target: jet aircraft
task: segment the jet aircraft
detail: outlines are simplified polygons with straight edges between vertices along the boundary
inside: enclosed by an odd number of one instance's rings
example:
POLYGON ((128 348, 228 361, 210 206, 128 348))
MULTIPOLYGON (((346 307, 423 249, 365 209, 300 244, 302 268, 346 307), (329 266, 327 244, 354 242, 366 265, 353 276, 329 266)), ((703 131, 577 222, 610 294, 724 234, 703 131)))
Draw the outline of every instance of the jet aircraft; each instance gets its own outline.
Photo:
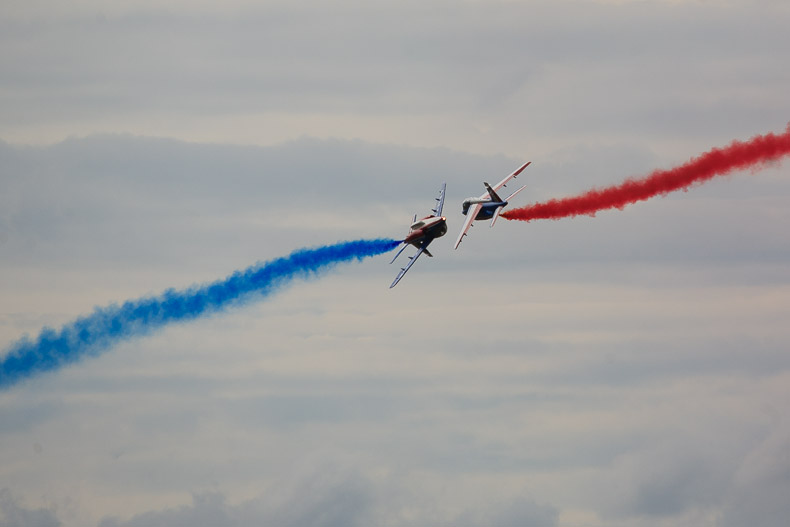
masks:
POLYGON ((416 214, 401 248, 390 263, 394 262, 407 246, 412 245, 418 249, 415 255, 409 258, 408 262, 400 271, 391 285, 390 288, 394 287, 411 267, 420 255, 424 252, 430 257, 434 256, 427 249, 428 245, 436 238, 443 236, 447 231, 446 218, 441 215, 445 196, 446 187, 446 183, 443 183, 439 195, 436 199, 436 205, 432 210, 432 214, 421 219, 417 220, 416 214))
POLYGON ((466 235, 474 220, 483 220, 492 219, 491 224, 491 228, 494 225, 502 209, 508 204, 509 200, 526 187, 526 185, 521 187, 511 194, 505 200, 501 199, 497 193, 500 188, 504 188, 509 181, 519 175, 531 162, 527 162, 493 187, 485 182, 483 183, 487 191, 483 196, 467 198, 462 205, 462 213, 467 216, 461 231, 455 243, 454 248, 457 249, 462 240, 466 235))

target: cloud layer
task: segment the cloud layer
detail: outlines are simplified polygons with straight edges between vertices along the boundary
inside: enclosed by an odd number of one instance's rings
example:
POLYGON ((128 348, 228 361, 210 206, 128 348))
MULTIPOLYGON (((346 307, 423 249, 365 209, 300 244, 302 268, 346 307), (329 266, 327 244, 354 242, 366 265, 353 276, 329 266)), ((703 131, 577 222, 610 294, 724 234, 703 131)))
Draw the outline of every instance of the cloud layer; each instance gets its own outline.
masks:
POLYGON ((785 525, 787 516, 788 363, 790 189, 786 166, 732 175, 691 190, 589 217, 475 228, 459 251, 451 251, 463 200, 530 160, 517 205, 567 196, 676 166, 711 147, 786 128, 790 113, 788 6, 783 1, 673 2, 355 2, 169 2, 9 2, 0 6, 0 342, 5 346, 107 304, 209 281, 293 250, 348 239, 403 236, 414 213, 428 213, 437 187, 446 180, 449 235, 432 244, 436 257, 420 261, 400 287, 388 290, 394 272, 383 257, 340 269, 318 287, 297 282, 274 301, 254 305, 120 344, 112 352, 0 393, 0 525, 125 526, 145 524, 456 525, 527 525, 572 527, 785 525))
POLYGON ((655 141, 691 141, 699 147, 786 124, 790 110, 783 91, 788 12, 783 2, 763 2, 758 10, 751 1, 712 6, 693 2, 454 2, 352 2, 250 6, 243 3, 208 9, 136 5, 121 7, 90 1, 64 14, 54 5, 22 12, 6 6, 0 63, 4 72, 0 137, 17 142, 53 142, 68 136, 102 132, 129 132, 205 141, 271 144, 303 136, 355 138, 418 146, 445 146, 477 152, 545 152, 571 141, 602 143, 629 140, 637 129, 655 141))
MULTIPOLYGON (((223 523, 278 520, 305 524, 509 524, 517 520, 540 525, 733 524, 755 518, 768 525, 784 511, 782 469, 768 462, 787 440, 779 402, 787 397, 787 249, 783 203, 790 192, 781 169, 769 169, 593 218, 477 229, 462 252, 437 239, 437 256, 416 266, 403 290, 387 290, 393 272, 383 259, 338 272, 319 286, 297 284, 273 301, 118 346, 114 352, 2 393, 3 481, 15 481, 5 514, 44 514, 66 526, 168 524, 208 517, 223 523)), ((120 136, 102 136, 41 148, 3 147, 1 160, 11 175, 5 196, 2 336, 6 342, 69 321, 89 307, 212 278, 244 263, 331 235, 403 233, 412 213, 429 210, 439 175, 449 179, 446 209, 451 230, 461 226, 460 201, 478 190, 482 174, 507 174, 518 162, 506 158, 338 141, 302 141, 275 148, 224 147, 120 136), (365 179, 377 166, 392 178, 365 179)), ((597 151, 602 166, 582 173, 590 154, 582 150, 564 160, 547 160, 525 180, 536 197, 583 185, 584 178, 615 178, 616 160, 629 159, 636 170, 654 163, 643 151, 597 151)))

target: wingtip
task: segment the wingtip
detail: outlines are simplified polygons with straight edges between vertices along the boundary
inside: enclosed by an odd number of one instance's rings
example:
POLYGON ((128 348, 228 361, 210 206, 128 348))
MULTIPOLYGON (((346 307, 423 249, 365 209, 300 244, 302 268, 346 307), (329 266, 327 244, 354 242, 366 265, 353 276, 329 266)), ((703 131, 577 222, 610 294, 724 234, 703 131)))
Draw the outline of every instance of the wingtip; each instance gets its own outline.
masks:
POLYGON ((457 249, 460 245, 460 244, 463 240, 463 239, 466 235, 466 233, 463 233, 457 240, 454 246, 454 250, 458 250, 457 249))
POLYGON ((531 161, 529 161, 524 164, 515 172, 514 173, 514 177, 518 175, 527 167, 531 164, 531 161))

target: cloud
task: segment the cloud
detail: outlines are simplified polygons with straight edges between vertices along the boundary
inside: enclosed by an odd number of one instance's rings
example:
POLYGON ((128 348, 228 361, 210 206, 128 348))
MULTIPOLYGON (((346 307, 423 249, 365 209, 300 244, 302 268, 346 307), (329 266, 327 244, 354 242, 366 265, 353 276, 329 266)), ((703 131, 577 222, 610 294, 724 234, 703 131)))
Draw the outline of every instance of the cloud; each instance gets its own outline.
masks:
POLYGON ((416 500, 407 505, 400 502, 406 489, 383 485, 353 473, 322 471, 311 475, 284 490, 279 489, 265 495, 233 505, 221 493, 213 492, 192 495, 192 503, 184 506, 140 513, 129 519, 103 518, 98 527, 239 527, 253 525, 273 525, 287 527, 332 527, 374 525, 452 525, 465 526, 490 525, 494 527, 555 527, 559 516, 556 509, 547 505, 540 505, 529 499, 497 500, 479 507, 468 507, 454 514, 430 505, 415 506, 416 500), (401 497, 393 499, 384 492, 390 492, 401 497))
POLYGON ((74 135, 110 131, 170 136, 185 139, 270 144, 305 135, 352 138, 415 145, 439 145, 479 152, 549 151, 572 140, 596 143, 628 141, 636 132, 665 140, 725 140, 742 126, 751 134, 787 122, 786 81, 780 74, 787 47, 787 12, 781 4, 769 4, 755 11, 749 3, 734 2, 726 6, 671 2, 611 4, 598 2, 466 2, 461 8, 450 2, 383 2, 374 7, 358 2, 307 5, 239 3, 216 10, 183 6, 166 10, 141 3, 123 10, 96 1, 83 9, 60 14, 55 5, 50 12, 7 17, 1 43, 0 64, 4 72, 2 138, 39 143, 74 135))
MULTIPOLYGON (((301 140, 269 148, 185 143, 171 140, 117 135, 105 135, 69 140, 50 147, 16 148, 6 145, 0 153, 6 191, 0 197, 0 230, 8 264, 33 265, 45 259, 81 269, 99 262, 128 267, 178 255, 186 262, 204 259, 207 245, 224 246, 229 253, 247 247, 249 254, 214 271, 221 274, 264 258, 280 256, 284 250, 358 237, 403 236, 413 213, 428 212, 441 181, 451 177, 459 182, 452 189, 457 201, 463 180, 480 187, 480 173, 506 173, 513 162, 502 156, 478 156, 438 149, 417 149, 340 140, 301 140), (230 239, 226 236, 228 229, 238 229, 230 239)), ((460 205, 448 202, 448 208, 457 214, 460 205)), ((203 281, 218 277, 205 275, 203 281)))
POLYGON ((494 527, 553 527, 558 525, 558 510, 551 506, 538 504, 531 500, 522 498, 517 498, 510 502, 501 503, 486 512, 474 511, 466 512, 446 525, 467 526, 471 527, 483 525, 494 527))
POLYGON ((193 505, 157 512, 146 512, 138 515, 126 522, 110 518, 102 520, 98 526, 103 527, 159 527, 203 526, 230 527, 240 525, 237 521, 232 519, 221 495, 217 494, 204 494, 200 495, 193 495, 193 505))
MULTIPOLYGON (((386 290, 394 273, 383 259, 341 272, 317 288, 297 285, 272 303, 177 327, 0 394, 0 480, 14 482, 14 497, 31 505, 44 495, 78 504, 72 518, 54 507, 41 516, 75 526, 213 520, 217 525, 270 520, 286 524, 414 524, 663 525, 768 524, 784 514, 786 428, 776 418, 788 396, 787 167, 772 167, 592 218, 475 228, 460 251, 451 251, 452 235, 436 241, 436 258, 420 262, 400 289, 386 290), (349 469, 324 471, 327 460, 349 469)), ((0 144, 0 335, 5 343, 67 321, 95 306, 206 281, 298 247, 366 237, 402 235, 414 213, 427 212, 440 182, 448 181, 447 212, 452 234, 461 226, 460 201, 532 159, 519 203, 569 195, 675 165, 713 146, 787 126, 787 6, 783 4, 671 2, 509 2, 341 4, 304 9, 293 4, 204 3, 194 12, 186 4, 4 3, 0 35, 0 136, 12 143, 57 144, 29 148, 0 144)), ((13 499, 7 510, 28 510, 13 499)))
MULTIPOLYGON (((267 148, 183 143, 171 140, 109 135, 68 141, 50 147, 25 149, 6 146, 0 154, 8 189, 1 197, 0 230, 9 263, 35 265, 28 255, 80 268, 102 262, 126 266, 178 258, 188 264, 204 257, 207 244, 225 248, 216 257, 246 249, 245 256, 216 269, 219 274, 261 258, 279 256, 283 249, 356 237, 401 236, 412 214, 426 212, 441 181, 448 181, 447 217, 452 234, 460 225, 460 200, 482 192, 481 180, 507 175, 521 161, 499 156, 478 156, 441 149, 424 149, 370 144, 361 141, 303 140, 267 148), (266 229, 266 243, 236 243, 257 238, 266 229)), ((781 229, 788 184, 780 166, 753 174, 737 174, 700 188, 628 207, 625 211, 602 212, 597 217, 555 222, 537 222, 531 226, 498 225, 496 231, 475 229, 468 239, 472 249, 460 251, 449 265, 476 259, 489 250, 501 251, 505 262, 513 258, 554 265, 577 259, 580 246, 586 263, 638 260, 645 262, 702 261, 781 261, 788 251, 781 229), (502 244, 501 237, 524 238, 524 243, 502 244), (677 236, 685 228, 692 228, 695 236, 677 236)), ((577 193, 676 163, 639 148, 621 147, 597 150, 571 149, 535 162, 521 178, 528 187, 515 205, 577 193)), ((206 273, 201 280, 217 278, 206 273)))
POLYGON ((53 511, 45 508, 31 509, 26 508, 18 503, 6 487, 0 490, 0 527, 58 527, 62 524, 56 517, 53 511))
POLYGON ((235 505, 228 504, 224 495, 214 492, 192 495, 192 504, 174 508, 140 513, 126 521, 115 518, 105 518, 99 523, 99 527, 236 527, 252 525, 335 527, 379 524, 384 518, 371 518, 371 509, 374 503, 370 482, 350 474, 340 476, 338 480, 334 474, 320 473, 288 490, 287 494, 281 490, 235 505))
POLYGON ((790 490, 790 459, 787 454, 790 448, 790 430, 785 419, 780 418, 766 435, 755 443, 754 447, 743 459, 739 466, 725 503, 722 525, 726 527, 733 527, 756 521, 767 527, 779 527, 785 523, 790 513, 790 506, 785 498, 790 490))

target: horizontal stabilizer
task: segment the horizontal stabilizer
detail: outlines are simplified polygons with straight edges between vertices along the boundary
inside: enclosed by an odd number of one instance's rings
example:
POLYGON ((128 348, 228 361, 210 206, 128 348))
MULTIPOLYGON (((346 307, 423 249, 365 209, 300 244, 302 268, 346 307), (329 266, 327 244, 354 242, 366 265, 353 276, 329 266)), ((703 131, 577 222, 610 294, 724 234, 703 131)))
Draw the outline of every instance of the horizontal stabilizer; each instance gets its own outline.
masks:
POLYGON ((490 227, 493 227, 496 222, 497 218, 498 218, 500 213, 503 209, 503 207, 499 206, 501 207, 497 207, 493 215, 490 227))
POLYGON ((515 196, 520 192, 526 188, 526 185, 525 185, 521 187, 508 196, 505 201, 508 202, 515 196))

